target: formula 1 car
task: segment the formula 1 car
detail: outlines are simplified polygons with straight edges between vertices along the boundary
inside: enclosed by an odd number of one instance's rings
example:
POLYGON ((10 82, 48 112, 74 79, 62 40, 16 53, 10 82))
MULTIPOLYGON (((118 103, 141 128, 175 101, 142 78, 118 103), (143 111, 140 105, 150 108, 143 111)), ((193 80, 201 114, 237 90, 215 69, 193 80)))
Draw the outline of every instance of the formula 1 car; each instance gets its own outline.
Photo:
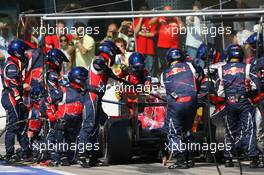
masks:
MULTIPOLYGON (((167 104, 159 99, 152 96, 143 94, 135 97, 123 94, 123 100, 121 101, 116 98, 116 94, 115 87, 108 89, 103 99, 107 99, 115 102, 115 104, 103 103, 103 108, 109 117, 100 129, 99 139, 102 150, 101 149, 102 154, 108 163, 124 163, 129 162, 133 156, 148 156, 154 158, 161 158, 161 152, 166 139, 166 135, 161 130, 164 123, 164 119, 166 115, 166 106, 167 104)), ((212 115, 214 107, 205 103, 200 103, 197 112, 192 129, 195 143, 223 143, 224 133, 224 127, 222 114, 216 115, 212 115), (209 117, 214 116, 214 119, 209 117)), ((213 158, 209 151, 199 150, 195 150, 195 156, 201 158, 209 162, 213 162, 213 158)), ((215 155, 220 161, 222 157, 222 152, 218 152, 215 155)), ((164 92, 156 94, 161 98, 165 99, 165 94, 164 92)))
MULTIPOLYGON (((158 158, 165 141, 165 135, 159 130, 163 125, 166 112, 166 103, 160 101, 160 100, 145 94, 137 95, 133 97, 128 95, 128 96, 123 93, 124 97, 121 101, 116 100, 117 104, 109 104, 103 102, 103 107, 104 111, 108 114, 108 118, 104 124, 100 129, 99 140, 102 148, 101 152, 108 163, 112 164, 117 163, 125 163, 130 161, 133 156, 140 156, 144 155, 153 158, 158 158)), ((116 93, 114 87, 108 91, 103 99, 107 97, 112 100, 116 93)))

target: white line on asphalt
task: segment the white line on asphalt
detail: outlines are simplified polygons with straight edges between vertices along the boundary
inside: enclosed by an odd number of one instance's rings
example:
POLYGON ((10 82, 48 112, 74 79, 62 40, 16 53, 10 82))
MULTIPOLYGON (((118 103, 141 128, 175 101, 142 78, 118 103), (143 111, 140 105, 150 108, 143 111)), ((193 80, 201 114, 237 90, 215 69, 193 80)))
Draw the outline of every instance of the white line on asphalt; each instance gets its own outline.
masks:
POLYGON ((38 166, 34 166, 34 168, 39 169, 45 170, 46 171, 60 174, 65 175, 77 175, 75 174, 63 171, 57 170, 52 169, 48 167, 38 166))

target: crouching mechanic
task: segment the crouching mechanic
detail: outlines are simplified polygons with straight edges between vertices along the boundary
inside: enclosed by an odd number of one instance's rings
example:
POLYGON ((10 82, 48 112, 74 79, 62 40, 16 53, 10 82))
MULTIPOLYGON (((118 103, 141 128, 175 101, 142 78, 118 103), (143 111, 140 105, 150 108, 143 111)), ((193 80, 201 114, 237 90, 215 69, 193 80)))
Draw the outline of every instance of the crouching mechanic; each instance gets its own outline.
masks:
POLYGON ((53 117, 55 112, 56 107, 59 101, 61 101, 62 97, 62 92, 60 88, 62 77, 61 73, 62 67, 62 63, 65 62, 69 62, 68 58, 65 55, 61 50, 57 49, 51 49, 48 53, 47 55, 45 75, 45 84, 48 95, 46 100, 47 100, 48 105, 47 106, 47 111, 48 117, 53 117))
POLYGON ((176 158, 176 162, 172 165, 168 167, 169 169, 182 168, 188 168, 194 165, 191 154, 186 148, 182 147, 183 144, 190 144, 191 140, 191 131, 194 118, 196 113, 197 103, 196 73, 194 68, 191 63, 185 62, 185 57, 181 50, 177 48, 173 48, 168 51, 166 58, 169 66, 163 73, 161 82, 164 83, 166 91, 168 104, 167 109, 167 115, 165 119, 165 123, 163 128, 167 136, 166 150, 176 158))
POLYGON ((251 161, 250 164, 250 168, 257 168, 259 163, 258 158, 258 153, 256 139, 256 129, 254 113, 254 108, 249 98, 249 92, 256 88, 254 77, 250 77, 250 64, 244 64, 243 62, 244 56, 242 48, 238 45, 230 45, 227 50, 227 62, 225 65, 218 67, 218 78, 216 84, 217 94, 225 99, 225 103, 227 114, 225 117, 225 149, 224 154, 226 167, 233 167, 234 165, 232 159, 234 153, 241 149, 248 155, 251 161))
POLYGON ((28 118, 29 118, 27 131, 27 135, 29 140, 29 144, 32 149, 33 157, 34 161, 38 161, 37 158, 39 157, 40 151, 37 146, 38 145, 42 142, 44 142, 44 133, 42 132, 44 128, 44 121, 46 118, 46 106, 44 101, 45 97, 45 93, 44 88, 40 85, 33 87, 30 92, 30 96, 31 102, 29 108, 29 114, 28 118))
POLYGON ((127 78, 128 82, 134 85, 140 84, 144 84, 148 81, 149 83, 150 79, 150 76, 148 76, 148 72, 145 67, 145 57, 141 54, 137 52, 135 52, 131 54, 128 60, 129 64, 129 67, 131 67, 131 70, 127 72, 127 78))
POLYGON ((2 78, 4 90, 3 90, 1 102, 7 114, 6 123, 7 130, 6 131, 5 139, 6 159, 7 163, 11 163, 18 160, 18 158, 15 154, 14 146, 15 142, 15 135, 19 143, 22 148, 23 156, 25 158, 29 157, 30 153, 28 142, 26 135, 21 135, 25 127, 25 122, 18 124, 15 123, 26 119, 27 110, 23 102, 22 96, 23 94, 23 78, 22 71, 24 71, 28 63, 28 59, 26 55, 26 51, 30 49, 30 46, 29 46, 21 40, 12 40, 8 47, 9 56, 4 64, 3 69, 3 74, 2 78))
MULTIPOLYGON (((45 88, 47 92, 47 95, 45 99, 46 107, 46 115, 49 119, 50 125, 49 131, 47 137, 47 144, 49 148, 51 159, 54 160, 56 156, 57 155, 55 151, 52 147, 50 143, 55 143, 56 139, 55 134, 55 126, 56 122, 55 113, 57 109, 58 103, 62 100, 63 96, 63 93, 60 86, 63 84, 61 82, 62 78, 61 73, 62 67, 62 63, 65 62, 69 62, 69 61, 65 55, 61 50, 57 49, 52 49, 48 52, 46 61, 45 80, 44 78, 45 84, 45 88)), ((54 164, 50 164, 51 167, 54 164)))
MULTIPOLYGON (((133 52, 130 56, 128 60, 130 66, 115 70, 114 71, 115 75, 120 78, 126 78, 127 82, 127 83, 123 84, 122 92, 118 91, 116 91, 116 97, 121 100, 124 95, 124 100, 127 101, 127 106, 129 110, 131 116, 133 116, 133 110, 134 112, 133 105, 134 103, 138 102, 139 93, 149 93, 150 91, 150 86, 151 78, 152 77, 148 76, 148 72, 145 67, 145 56, 137 52, 133 52), (135 92, 137 91, 135 90, 141 86, 146 86, 139 89, 144 89, 144 91, 140 92, 135 92), (136 87, 131 89, 130 84, 135 86, 136 87), (149 89, 145 88, 149 86, 149 89)), ((142 108, 138 110, 142 111, 142 108)), ((127 111, 127 108, 124 109, 127 111)))
POLYGON ((78 144, 85 146, 78 150, 78 160, 79 164, 83 167, 98 166, 103 164, 99 161, 96 153, 97 147, 95 146, 97 138, 99 122, 102 122, 102 116, 105 116, 103 111, 101 101, 103 96, 105 92, 106 85, 109 77, 116 78, 110 68, 113 66, 116 54, 120 54, 121 52, 117 46, 111 41, 106 41, 99 45, 98 50, 98 55, 92 61, 88 76, 87 91, 85 95, 84 102, 83 121, 78 140, 78 144), (89 163, 86 160, 86 155, 84 151, 86 144, 90 144, 94 145, 90 152, 89 163))
POLYGON ((56 139, 56 145, 62 145, 57 148, 56 156, 53 156, 53 164, 59 164, 59 163, 63 166, 68 166, 74 162, 74 154, 76 150, 72 150, 72 148, 78 148, 77 143, 77 137, 81 128, 83 107, 84 89, 85 83, 88 77, 88 70, 83 67, 75 67, 70 71, 68 75, 69 83, 62 87, 63 95, 62 101, 58 105, 57 110, 55 115, 56 121, 55 131, 56 139))

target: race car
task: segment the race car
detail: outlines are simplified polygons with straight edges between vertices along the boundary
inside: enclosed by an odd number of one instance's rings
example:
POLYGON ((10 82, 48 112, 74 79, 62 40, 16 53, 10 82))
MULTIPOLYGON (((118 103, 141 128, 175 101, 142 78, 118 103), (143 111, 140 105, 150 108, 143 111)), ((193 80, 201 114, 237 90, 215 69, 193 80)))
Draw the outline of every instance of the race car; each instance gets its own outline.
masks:
MULTIPOLYGON (((147 156, 153 158, 158 158, 165 141, 165 135, 161 131, 166 113, 166 103, 153 96, 145 94, 140 94, 133 97, 129 94, 123 93, 123 100, 116 100, 115 90, 114 86, 107 90, 103 101, 110 100, 115 104, 109 104, 109 102, 103 102, 103 109, 108 114, 108 118, 100 128, 99 141, 102 149, 101 152, 108 163, 125 163, 130 161, 133 156, 147 156)), ((161 94, 157 94, 161 98, 165 97, 161 94)))

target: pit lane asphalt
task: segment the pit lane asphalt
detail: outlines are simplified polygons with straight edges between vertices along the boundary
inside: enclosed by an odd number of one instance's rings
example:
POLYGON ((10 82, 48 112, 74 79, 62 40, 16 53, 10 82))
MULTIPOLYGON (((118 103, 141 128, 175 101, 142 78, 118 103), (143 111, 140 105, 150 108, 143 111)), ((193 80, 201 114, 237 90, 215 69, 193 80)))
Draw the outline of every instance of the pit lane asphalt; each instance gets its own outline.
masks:
MULTIPOLYGON (((81 166, 77 165, 52 167, 43 167, 38 165, 30 166, 6 166, 0 160, 0 174, 7 175, 33 175, 37 174, 46 175, 85 175, 89 174, 94 175, 151 175, 210 175, 217 175, 218 173, 214 164, 212 163, 196 163, 195 168, 185 169, 178 169, 170 170, 166 167, 165 167, 160 163, 147 162, 143 159, 136 158, 132 160, 130 164, 122 165, 111 165, 102 167, 82 168, 81 166)), ((264 168, 260 168, 254 169, 249 168, 248 162, 242 162, 243 175, 263 175, 264 168)), ((227 168, 226 169, 223 165, 219 165, 222 175, 239 175, 239 167, 227 168)))
MULTIPOLYGON (((87 169, 80 168, 78 165, 73 165, 75 166, 65 168, 63 167, 56 167, 57 170, 70 172, 74 174, 79 174, 83 175, 87 174, 106 175, 140 175, 151 174, 156 175, 154 174, 161 175, 176 175, 174 174, 181 175, 217 175, 218 173, 214 164, 200 163, 198 164, 193 168, 182 170, 177 169, 173 170, 169 170, 167 167, 163 167, 160 163, 132 163, 134 164, 124 165, 115 165, 104 167, 98 167, 87 169)), ((243 166, 243 174, 246 175, 263 175, 264 168, 254 169, 250 169, 247 163, 249 162, 246 162, 243 166)), ((231 168, 225 168, 223 165, 219 167, 222 174, 223 175, 238 175, 239 173, 239 167, 231 168)))
MULTIPOLYGON (((148 174, 157 175, 211 175, 217 175, 218 173, 214 164, 212 163, 196 163, 195 168, 185 169, 180 169, 170 170, 166 167, 163 167, 161 163, 154 162, 150 162, 143 159, 134 158, 130 164, 122 165, 112 165, 103 167, 83 168, 78 165, 74 165, 66 167, 65 166, 53 167, 43 167, 38 165, 36 166, 6 166, 0 160, 0 175, 34 175, 38 174, 45 175, 85 175, 89 174, 94 175, 144 175, 148 174)), ((247 162, 242 162, 243 175, 263 175, 264 168, 250 169, 247 162)), ((239 175, 239 167, 227 168, 226 169, 223 165, 219 165, 222 175, 239 175)), ((0 154, 4 155, 4 151, 3 136, 0 140, 0 154)))

